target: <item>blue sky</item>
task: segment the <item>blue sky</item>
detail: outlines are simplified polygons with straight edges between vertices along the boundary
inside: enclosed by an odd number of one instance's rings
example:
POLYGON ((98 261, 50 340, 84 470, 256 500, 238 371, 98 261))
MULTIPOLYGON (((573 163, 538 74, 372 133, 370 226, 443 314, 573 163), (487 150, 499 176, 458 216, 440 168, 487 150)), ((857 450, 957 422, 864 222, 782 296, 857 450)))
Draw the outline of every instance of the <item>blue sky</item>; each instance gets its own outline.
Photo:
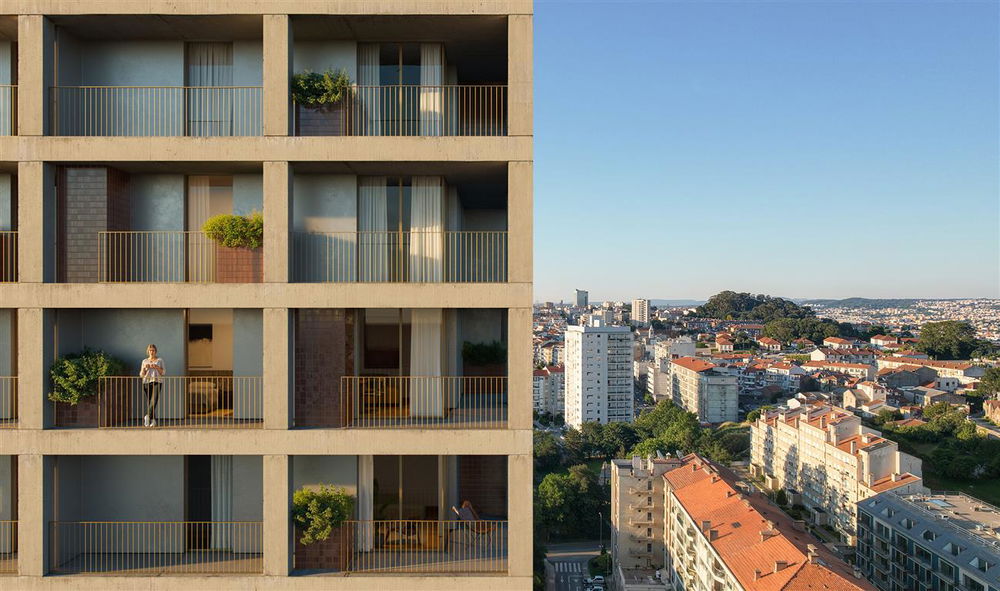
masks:
POLYGON ((535 300, 570 300, 573 288, 590 289, 591 299, 704 298, 725 288, 790 297, 1000 297, 1000 1, 957 1, 613 2, 535 0, 535 300))

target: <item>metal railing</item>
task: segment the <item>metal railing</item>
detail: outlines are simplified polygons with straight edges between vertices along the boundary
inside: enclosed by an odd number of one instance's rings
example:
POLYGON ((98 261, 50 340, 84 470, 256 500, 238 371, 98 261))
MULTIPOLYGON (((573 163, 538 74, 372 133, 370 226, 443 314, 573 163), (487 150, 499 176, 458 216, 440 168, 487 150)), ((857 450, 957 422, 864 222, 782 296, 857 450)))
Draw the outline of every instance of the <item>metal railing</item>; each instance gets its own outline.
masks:
POLYGON ((219 277, 218 271, 226 262, 220 260, 220 247, 202 231, 100 231, 98 235, 98 281, 114 283, 157 282, 216 282, 219 277))
POLYGON ((202 428, 215 427, 246 428, 259 427, 263 418, 262 377, 239 376, 164 376, 158 386, 144 385, 141 378, 128 376, 100 377, 97 399, 99 416, 97 427, 113 428, 144 427, 144 417, 150 414, 153 394, 157 397, 151 415, 157 422, 157 427, 187 427, 202 428))
MULTIPOLYGON (((17 421, 17 376, 0 376, 0 428, 15 425, 17 421)), ((2 541, 2 531, 0 531, 0 541, 2 541)))
POLYGON ((346 428, 390 428, 395 429, 418 428, 505 428, 507 420, 507 377, 414 376, 342 376, 340 395, 342 417, 340 424, 346 428))
POLYGON ((18 522, 10 520, 0 520, 0 574, 17 574, 17 550, 18 546, 17 529, 18 522))
POLYGON ((17 134, 17 85, 0 85, 0 136, 11 136, 17 134))
POLYGON ((508 251, 508 233, 504 231, 461 231, 421 232, 363 231, 357 232, 295 233, 293 245, 294 258, 293 277, 300 282, 399 282, 422 283, 498 283, 507 281, 508 251))
POLYGON ((346 572, 365 573, 431 573, 466 574, 506 572, 508 550, 507 521, 496 520, 462 521, 406 520, 383 521, 348 521, 342 525, 341 534, 352 550, 347 559, 346 572))
POLYGON ((55 86, 50 88, 52 119, 52 135, 67 136, 188 136, 207 137, 230 136, 256 136, 262 134, 262 86, 220 86, 216 87, 174 86, 55 86))
POLYGON ((12 283, 18 280, 17 272, 18 264, 18 231, 0 231, 0 283, 12 283))
POLYGON ((50 521, 50 572, 57 574, 109 574, 120 575, 197 574, 258 574, 263 572, 262 522, 219 521, 213 522, 173 521, 169 522, 115 521, 50 521))
MULTIPOLYGON (((380 86, 355 86, 339 104, 327 106, 317 115, 329 120, 324 124, 307 126, 302 107, 292 110, 296 113, 295 128, 298 135, 413 136, 504 136, 507 132, 507 85, 384 85, 380 86)), ((317 114, 311 113, 307 116, 314 119, 317 114)))

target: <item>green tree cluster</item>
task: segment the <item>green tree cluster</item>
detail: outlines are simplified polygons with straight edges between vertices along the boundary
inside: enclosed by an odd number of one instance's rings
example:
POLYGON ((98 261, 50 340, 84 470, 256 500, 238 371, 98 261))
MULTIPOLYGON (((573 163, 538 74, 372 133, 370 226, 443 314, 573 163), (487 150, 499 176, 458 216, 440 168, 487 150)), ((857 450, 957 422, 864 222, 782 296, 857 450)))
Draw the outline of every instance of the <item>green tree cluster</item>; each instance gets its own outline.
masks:
POLYGON ((751 321, 763 323, 782 318, 806 318, 815 317, 815 312, 807 306, 800 306, 788 300, 761 294, 739 293, 727 290, 714 295, 704 304, 698 307, 695 313, 699 316, 724 320, 751 321))
POLYGON ((586 465, 581 464, 570 467, 566 473, 551 473, 546 475, 538 485, 535 495, 535 529, 541 528, 545 534, 544 539, 549 540, 554 539, 593 538, 598 536, 600 513, 606 518, 610 504, 610 491, 598 484, 598 475, 586 465))
POLYGON ((979 434, 974 423, 967 420, 964 411, 942 402, 925 407, 923 418, 927 424, 915 426, 881 425, 884 436, 899 442, 904 450, 922 457, 925 472, 942 477, 960 480, 980 480, 1000 477, 1000 440, 979 434), (935 443, 931 451, 921 454, 919 444, 935 443))
POLYGON ((969 322, 949 320, 945 321, 927 323, 921 327, 919 341, 914 348, 925 353, 933 359, 967 359, 973 357, 989 356, 996 354, 996 347, 988 341, 977 338, 975 329, 969 322))

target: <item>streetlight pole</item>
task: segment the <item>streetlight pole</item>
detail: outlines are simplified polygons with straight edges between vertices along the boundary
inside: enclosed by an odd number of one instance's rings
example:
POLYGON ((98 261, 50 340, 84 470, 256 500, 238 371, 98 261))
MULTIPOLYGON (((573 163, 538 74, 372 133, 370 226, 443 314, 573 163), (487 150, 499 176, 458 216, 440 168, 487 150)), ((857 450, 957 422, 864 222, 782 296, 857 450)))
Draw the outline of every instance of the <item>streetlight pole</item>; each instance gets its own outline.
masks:
POLYGON ((599 537, 600 549, 602 552, 605 548, 603 541, 603 515, 601 511, 598 512, 599 518, 599 537))

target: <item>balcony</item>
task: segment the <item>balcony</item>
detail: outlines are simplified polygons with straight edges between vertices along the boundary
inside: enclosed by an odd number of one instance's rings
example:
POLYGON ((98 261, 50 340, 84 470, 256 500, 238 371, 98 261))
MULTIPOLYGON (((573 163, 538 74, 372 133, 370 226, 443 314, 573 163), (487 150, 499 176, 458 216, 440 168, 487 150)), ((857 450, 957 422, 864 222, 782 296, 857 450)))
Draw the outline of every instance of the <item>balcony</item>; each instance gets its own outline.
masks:
POLYGON ((375 283, 497 283, 507 282, 508 251, 506 167, 492 163, 442 163, 418 166, 412 163, 359 163, 348 169, 338 163, 299 163, 295 165, 292 208, 294 234, 290 242, 293 254, 292 280, 298 282, 375 283))
POLYGON ((99 350, 122 362, 122 375, 108 375, 98 379, 93 392, 79 398, 75 404, 63 397, 53 402, 52 423, 57 427, 84 428, 144 428, 146 416, 156 420, 155 428, 236 429, 260 428, 263 422, 262 339, 262 312, 254 309, 120 309, 80 310, 66 309, 55 312, 57 355, 61 358, 90 350, 99 350), (144 383, 139 374, 146 346, 154 343, 166 370, 156 383, 144 383))
POLYGON ((0 136, 11 136, 17 134, 17 73, 18 65, 17 51, 18 31, 17 16, 6 15, 0 17, 0 136))
POLYGON ((17 420, 17 376, 0 376, 0 428, 16 426, 17 420))
POLYGON ((17 457, 9 455, 0 455, 0 575, 17 574, 18 525, 17 516, 17 457))
POLYGON ((330 538, 305 545, 300 542, 301 533, 296 529, 294 553, 295 571, 300 574, 444 574, 453 576, 470 575, 507 574, 508 542, 506 456, 296 456, 291 463, 295 490, 323 485, 341 486, 356 498, 355 515, 332 532, 330 538))
POLYGON ((294 423, 296 427, 379 429, 504 429, 507 423, 506 311, 490 309, 300 309, 295 312, 295 341, 294 370, 295 382, 294 423))
POLYGON ((258 16, 208 16, 132 15, 72 16, 51 16, 58 42, 46 48, 46 59, 57 65, 55 81, 48 95, 49 134, 61 136, 122 136, 201 137, 254 136, 262 134, 262 19, 258 16))
POLYGON ((293 71, 298 72, 343 71, 352 84, 341 100, 321 109, 293 103, 293 134, 298 135, 342 136, 504 136, 507 132, 506 19, 495 17, 388 16, 366 17, 312 15, 308 18, 293 18, 293 71))
POLYGON ((16 113, 17 101, 17 86, 12 84, 0 84, 0 136, 9 136, 16 135, 17 127, 17 117, 16 113))
POLYGON ((115 167, 79 165, 59 166, 55 200, 56 219, 55 261, 57 281, 71 283, 258 283, 262 281, 263 248, 230 248, 214 241, 201 230, 211 217, 222 214, 242 216, 262 210, 262 176, 259 164, 235 166, 230 174, 196 174, 207 167, 202 163, 169 164, 156 171, 141 163, 119 163, 115 167))
POLYGON ((9 230, 0 230, 0 283, 10 283, 17 282, 18 278, 17 268, 18 266, 18 232, 9 230))
POLYGON ((260 574, 263 570, 262 508, 262 462, 260 456, 55 456, 52 463, 53 501, 59 519, 49 522, 49 573, 130 576, 147 576, 193 574, 260 574))
MULTIPOLYGON (((18 381, 16 376, 17 370, 16 343, 16 310, 0 308, 0 428, 16 426, 17 418, 17 387, 18 381)), ((1 512, 0 519, 4 519, 1 512)))

